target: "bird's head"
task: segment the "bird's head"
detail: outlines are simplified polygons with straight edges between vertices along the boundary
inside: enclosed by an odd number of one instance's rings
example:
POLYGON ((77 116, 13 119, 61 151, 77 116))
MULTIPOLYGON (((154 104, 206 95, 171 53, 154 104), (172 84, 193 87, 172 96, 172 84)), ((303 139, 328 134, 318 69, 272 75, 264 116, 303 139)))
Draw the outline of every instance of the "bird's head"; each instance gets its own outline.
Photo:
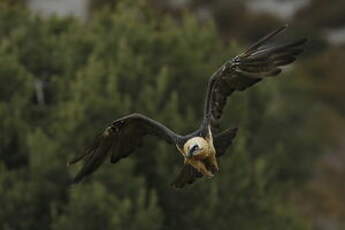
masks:
POLYGON ((181 153, 182 153, 185 158, 185 163, 189 164, 192 166, 205 176, 212 177, 218 170, 218 166, 215 155, 216 154, 212 143, 201 137, 193 137, 187 141, 184 145, 182 150, 177 144, 176 146, 181 153))
POLYGON ((187 159, 190 158, 198 158, 202 159, 202 158, 206 157, 209 151, 209 145, 207 141, 204 138, 200 137, 194 137, 187 141, 184 146, 184 154, 187 159))

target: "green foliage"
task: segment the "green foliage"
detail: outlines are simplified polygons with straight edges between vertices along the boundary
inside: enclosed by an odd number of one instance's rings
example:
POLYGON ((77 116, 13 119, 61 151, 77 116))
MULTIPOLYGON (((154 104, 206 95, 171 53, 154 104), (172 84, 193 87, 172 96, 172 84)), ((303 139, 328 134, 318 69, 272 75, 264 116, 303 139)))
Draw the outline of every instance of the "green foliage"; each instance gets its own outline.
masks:
POLYGON ((136 193, 134 199, 125 198, 116 196, 112 191, 107 189, 102 185, 98 183, 93 183, 80 187, 71 189, 69 203, 64 207, 63 214, 59 214, 56 208, 53 212, 52 229, 60 230, 61 229, 100 229, 129 229, 134 230, 139 228, 142 229, 160 229, 162 222, 162 216, 157 204, 157 198, 155 193, 148 193, 142 190, 136 193))
POLYGON ((197 128, 200 121, 207 80, 216 68, 240 51, 234 43, 226 47, 221 42, 212 23, 200 25, 192 16, 186 15, 178 23, 168 17, 159 16, 145 6, 119 3, 114 11, 103 10, 85 25, 71 18, 60 19, 56 18, 42 19, 15 8, 0 8, 0 118, 1 135, 0 144, 1 155, 0 192, 0 226, 4 229, 223 229, 306 229, 306 224, 295 216, 293 206, 286 198, 292 188, 305 180, 309 171, 306 163, 315 160, 318 146, 305 120, 311 115, 304 108, 308 101, 293 83, 294 74, 289 77, 265 82, 251 90, 247 95, 237 94, 230 101, 223 124, 224 128, 240 125, 240 130, 234 146, 221 161, 221 173, 213 180, 204 179, 182 191, 173 190, 168 186, 182 165, 182 160, 175 147, 162 143, 156 144, 153 138, 134 156, 113 165, 107 162, 102 168, 84 183, 70 188, 69 181, 77 169, 67 169, 64 164, 90 142, 97 132, 101 131, 107 123, 123 115, 133 112, 139 112, 158 120, 183 135, 197 128))

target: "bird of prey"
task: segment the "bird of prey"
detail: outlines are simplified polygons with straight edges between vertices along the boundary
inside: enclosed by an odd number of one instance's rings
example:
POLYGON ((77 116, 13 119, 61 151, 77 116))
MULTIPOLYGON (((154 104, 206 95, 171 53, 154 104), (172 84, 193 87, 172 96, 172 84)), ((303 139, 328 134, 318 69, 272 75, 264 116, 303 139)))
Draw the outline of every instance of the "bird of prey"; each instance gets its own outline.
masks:
POLYGON ((242 91, 252 86, 265 78, 278 75, 281 71, 281 67, 289 64, 295 61, 297 56, 301 53, 307 40, 303 39, 279 45, 274 45, 268 46, 266 43, 279 33, 285 30, 288 26, 284 26, 267 35, 252 45, 242 53, 232 59, 225 62, 209 79, 201 125, 197 130, 187 135, 179 135, 162 124, 150 118, 138 113, 128 115, 120 118, 114 121, 100 134, 99 134, 94 142, 82 155, 68 162, 68 166, 84 159, 84 164, 73 180, 73 183, 78 183, 85 177, 93 173, 109 156, 111 163, 115 163, 133 153, 136 149, 140 147, 145 136, 154 136, 176 146, 177 150, 181 153, 184 158, 184 164, 177 178, 172 182, 172 186, 176 188, 181 188, 188 184, 192 184, 197 178, 204 177, 212 177, 219 169, 217 159, 223 155, 231 144, 236 134, 237 129, 227 129, 224 131, 219 131, 218 123, 221 117, 228 98, 236 91, 242 91))

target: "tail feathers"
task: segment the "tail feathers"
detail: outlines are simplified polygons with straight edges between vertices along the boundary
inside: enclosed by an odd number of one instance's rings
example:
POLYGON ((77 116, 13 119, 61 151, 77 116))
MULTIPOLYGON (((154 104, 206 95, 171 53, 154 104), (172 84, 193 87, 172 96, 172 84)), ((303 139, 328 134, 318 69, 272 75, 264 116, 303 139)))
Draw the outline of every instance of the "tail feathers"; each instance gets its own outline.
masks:
POLYGON ((171 186, 174 188, 179 189, 184 187, 185 185, 194 183, 194 182, 197 178, 202 177, 202 174, 189 164, 185 164, 181 170, 179 174, 176 178, 172 183, 171 186))

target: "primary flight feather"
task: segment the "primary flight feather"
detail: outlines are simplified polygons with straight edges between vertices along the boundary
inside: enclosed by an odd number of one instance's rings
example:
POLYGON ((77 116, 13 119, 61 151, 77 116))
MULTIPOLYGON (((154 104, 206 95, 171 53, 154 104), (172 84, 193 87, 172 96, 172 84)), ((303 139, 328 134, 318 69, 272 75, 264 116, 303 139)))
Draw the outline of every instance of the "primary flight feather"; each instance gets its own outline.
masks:
POLYGON ((73 180, 73 183, 78 183, 84 178, 94 172, 109 156, 111 162, 115 163, 133 153, 142 143, 144 137, 150 135, 166 141, 167 143, 175 145, 184 158, 184 165, 179 174, 171 185, 176 188, 181 188, 188 184, 192 184, 197 178, 205 176, 212 177, 219 169, 217 158, 223 155, 231 144, 236 135, 237 129, 228 129, 219 133, 219 121, 221 117, 228 98, 234 91, 242 91, 252 86, 265 78, 278 75, 281 71, 281 67, 289 64, 295 61, 297 56, 303 52, 303 48, 307 40, 303 39, 280 45, 266 46, 266 43, 277 34, 285 30, 288 26, 283 26, 262 38, 236 57, 224 63, 209 79, 204 109, 203 119, 199 128, 195 131, 187 135, 181 135, 177 134, 162 124, 141 114, 131 114, 118 119, 111 123, 101 134, 97 136, 93 144, 80 156, 68 162, 68 165, 76 163, 84 158, 84 164, 73 180))

